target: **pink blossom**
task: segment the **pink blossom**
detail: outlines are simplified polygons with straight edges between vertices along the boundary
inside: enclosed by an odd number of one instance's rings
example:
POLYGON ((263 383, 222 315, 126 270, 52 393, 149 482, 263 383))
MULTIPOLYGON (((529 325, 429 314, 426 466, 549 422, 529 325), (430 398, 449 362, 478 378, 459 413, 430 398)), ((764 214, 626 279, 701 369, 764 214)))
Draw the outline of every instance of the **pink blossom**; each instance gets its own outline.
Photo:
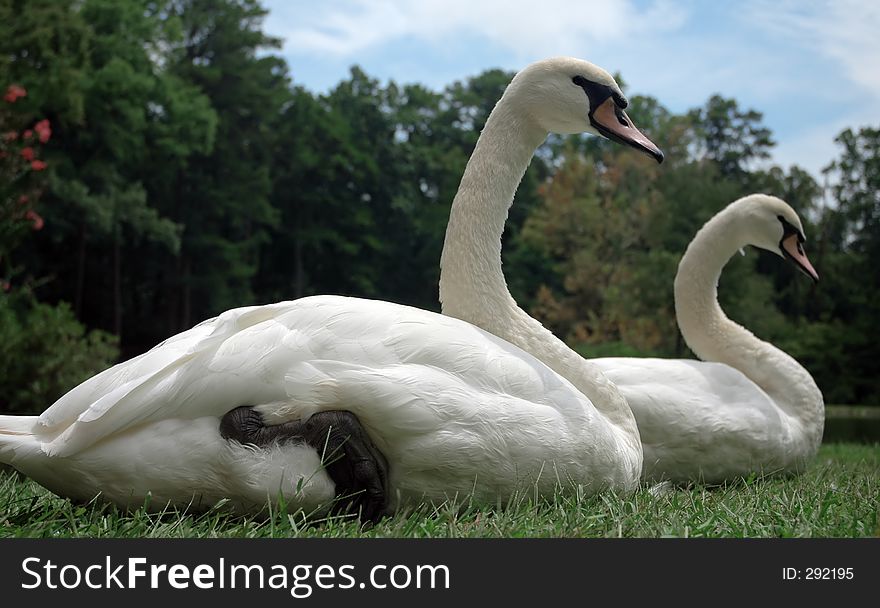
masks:
POLYGON ((27 95, 26 90, 22 87, 18 85, 10 85, 7 90, 4 96, 4 100, 9 103, 14 103, 19 97, 23 97, 27 95))
POLYGON ((18 137, 18 133, 15 131, 9 131, 3 134, 3 140, 7 142, 15 141, 18 137))
POLYGON ((41 230, 44 225, 44 221, 42 217, 37 213, 33 210, 28 210, 25 215, 25 218, 33 222, 32 229, 35 230, 41 230))
POLYGON ((31 162, 31 166, 32 170, 37 171, 41 171, 45 169, 46 169, 47 165, 44 161, 38 160, 34 160, 32 161, 31 162))
POLYGON ((50 123, 48 119, 43 119, 35 124, 33 128, 37 133, 41 143, 46 143, 50 139, 52 131, 51 130, 50 123))
POLYGON ((21 149, 20 153, 24 160, 29 162, 34 160, 35 156, 34 151, 31 147, 26 147, 21 149))

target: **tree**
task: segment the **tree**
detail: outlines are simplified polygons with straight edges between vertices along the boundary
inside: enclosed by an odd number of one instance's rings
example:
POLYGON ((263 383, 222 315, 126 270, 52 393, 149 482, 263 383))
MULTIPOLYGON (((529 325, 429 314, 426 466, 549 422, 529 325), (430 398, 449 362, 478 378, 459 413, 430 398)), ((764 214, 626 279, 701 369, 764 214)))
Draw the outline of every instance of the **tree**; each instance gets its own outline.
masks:
POLYGON ((13 253, 30 231, 43 229, 44 220, 36 210, 35 205, 44 184, 43 172, 48 165, 39 158, 41 146, 50 140, 52 127, 47 119, 37 121, 29 128, 21 128, 33 121, 21 110, 28 91, 18 84, 10 84, 6 89, 0 107, 0 269, 0 287, 4 291, 11 289, 11 280, 18 271, 13 262, 13 253))
POLYGON ((37 411, 49 405, 67 389, 108 365, 116 357, 115 341, 107 334, 95 331, 87 332, 65 304, 53 306, 37 302, 33 295, 34 282, 26 277, 21 281, 22 267, 12 260, 29 232, 42 230, 45 222, 34 206, 45 185, 46 162, 40 159, 40 147, 50 140, 52 132, 48 119, 34 120, 27 108, 22 108, 28 91, 19 84, 7 86, 0 109, 0 263, 3 269, 0 275, 0 411, 15 412, 37 411))
POLYGON ((770 130, 761 124, 762 114, 754 110, 741 111, 735 99, 727 99, 714 94, 703 108, 691 110, 689 114, 697 134, 697 144, 696 155, 705 157, 718 165, 722 176, 726 177, 739 178, 745 174, 752 161, 769 157, 769 150, 775 143, 772 139, 770 130))
POLYGON ((192 323, 231 307, 254 302, 251 281, 259 265, 260 246, 267 240, 267 229, 277 223, 277 214, 270 201, 273 127, 281 108, 289 98, 287 68, 277 56, 260 54, 261 50, 277 47, 278 41, 265 35, 260 27, 266 12, 255 0, 178 0, 169 3, 168 11, 178 20, 184 36, 168 59, 167 69, 174 77, 195 87, 207 100, 217 119, 214 146, 198 150, 168 176, 169 188, 163 189, 159 208, 183 228, 179 257, 165 260, 167 272, 162 273, 160 309, 168 324, 162 333, 168 333, 189 327, 192 323))
POLYGON ((819 289, 824 295, 818 316, 820 324, 810 337, 812 349, 803 349, 803 355, 821 362, 820 384, 826 392, 826 399, 834 402, 877 403, 880 398, 880 363, 876 354, 876 337, 880 328, 880 264, 880 128, 864 127, 856 131, 845 129, 835 140, 842 149, 840 156, 825 169, 832 184, 831 191, 838 205, 826 208, 820 222, 825 250, 819 272, 823 278, 819 289))
POLYGON ((144 182, 148 175, 144 170, 151 151, 156 153, 159 162, 172 162, 208 144, 213 117, 197 90, 170 79, 160 67, 177 32, 160 3, 139 0, 54 3, 51 21, 47 19, 43 3, 27 4, 22 9, 35 12, 30 21, 46 20, 37 34, 25 39, 28 46, 21 54, 27 60, 13 62, 12 69, 34 84, 35 99, 41 100, 56 129, 49 152, 51 175, 45 203, 53 208, 54 229, 38 243, 38 260, 52 259, 51 266, 32 265, 34 274, 50 273, 57 278, 45 287, 45 297, 51 300, 70 299, 76 311, 92 324, 112 329, 117 335, 123 332, 125 312, 132 305, 122 270, 128 247, 144 242, 172 252, 178 247, 180 227, 163 215, 157 205, 151 204, 144 182), (49 73, 64 68, 63 77, 43 78, 43 66, 54 66, 49 73), (181 141, 179 135, 201 134, 181 141))

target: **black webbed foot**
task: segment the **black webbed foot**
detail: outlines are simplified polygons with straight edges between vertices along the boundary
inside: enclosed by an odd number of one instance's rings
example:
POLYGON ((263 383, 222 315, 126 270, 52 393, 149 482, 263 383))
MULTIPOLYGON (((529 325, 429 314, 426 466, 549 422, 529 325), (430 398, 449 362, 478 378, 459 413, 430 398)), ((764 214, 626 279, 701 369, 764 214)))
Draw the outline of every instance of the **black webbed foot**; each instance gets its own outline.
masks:
POLYGON ((304 442, 318 451, 328 474, 335 484, 337 500, 333 512, 357 512, 362 521, 376 522, 381 516, 387 505, 387 462, 383 455, 375 446, 355 415, 347 411, 328 411, 315 414, 303 422, 292 422, 276 425, 266 425, 259 413, 249 406, 241 406, 227 413, 220 421, 220 433, 225 439, 254 444, 261 447, 277 442, 281 443, 291 441, 304 442))

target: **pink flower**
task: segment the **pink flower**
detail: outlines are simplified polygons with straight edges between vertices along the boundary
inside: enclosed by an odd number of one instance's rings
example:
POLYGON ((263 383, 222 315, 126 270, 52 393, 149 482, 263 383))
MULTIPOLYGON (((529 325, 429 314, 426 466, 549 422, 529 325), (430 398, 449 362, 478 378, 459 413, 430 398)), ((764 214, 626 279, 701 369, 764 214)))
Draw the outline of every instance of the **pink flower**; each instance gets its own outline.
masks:
POLYGON ((18 133, 15 131, 9 131, 3 134, 3 140, 7 142, 15 141, 18 137, 18 133))
POLYGON ((42 229, 44 225, 44 221, 42 217, 37 213, 33 210, 28 210, 25 215, 25 218, 33 222, 32 229, 36 231, 42 229))
POLYGON ((50 139, 51 135, 51 130, 50 123, 48 119, 43 119, 35 124, 33 128, 37 133, 41 143, 46 143, 50 139))
POLYGON ((35 157, 34 150, 30 147, 26 147, 21 149, 20 153, 23 158, 28 162, 33 161, 35 157))
POLYGON ((33 131, 29 129, 23 132, 23 139, 31 139, 33 136, 33 131))
POLYGON ((44 161, 38 160, 34 160, 32 161, 31 162, 31 166, 32 170, 37 171, 41 171, 45 169, 46 169, 47 165, 44 161))
POLYGON ((18 85, 10 85, 7 90, 4 96, 4 100, 9 103, 14 103, 19 97, 23 97, 27 95, 26 90, 22 87, 18 85))
POLYGON ((19 205, 25 205, 29 201, 29 197, 23 194, 19 197, 18 201, 19 205))

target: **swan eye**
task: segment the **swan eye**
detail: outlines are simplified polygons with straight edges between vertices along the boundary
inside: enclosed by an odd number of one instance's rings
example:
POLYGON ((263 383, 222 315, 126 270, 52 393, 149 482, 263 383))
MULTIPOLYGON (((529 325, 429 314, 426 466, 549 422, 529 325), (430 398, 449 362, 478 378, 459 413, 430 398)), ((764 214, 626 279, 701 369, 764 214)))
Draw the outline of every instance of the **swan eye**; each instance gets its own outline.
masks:
POLYGON ((573 84, 578 85, 576 86, 584 87, 588 85, 588 81, 582 76, 579 75, 572 77, 572 80, 573 84))

